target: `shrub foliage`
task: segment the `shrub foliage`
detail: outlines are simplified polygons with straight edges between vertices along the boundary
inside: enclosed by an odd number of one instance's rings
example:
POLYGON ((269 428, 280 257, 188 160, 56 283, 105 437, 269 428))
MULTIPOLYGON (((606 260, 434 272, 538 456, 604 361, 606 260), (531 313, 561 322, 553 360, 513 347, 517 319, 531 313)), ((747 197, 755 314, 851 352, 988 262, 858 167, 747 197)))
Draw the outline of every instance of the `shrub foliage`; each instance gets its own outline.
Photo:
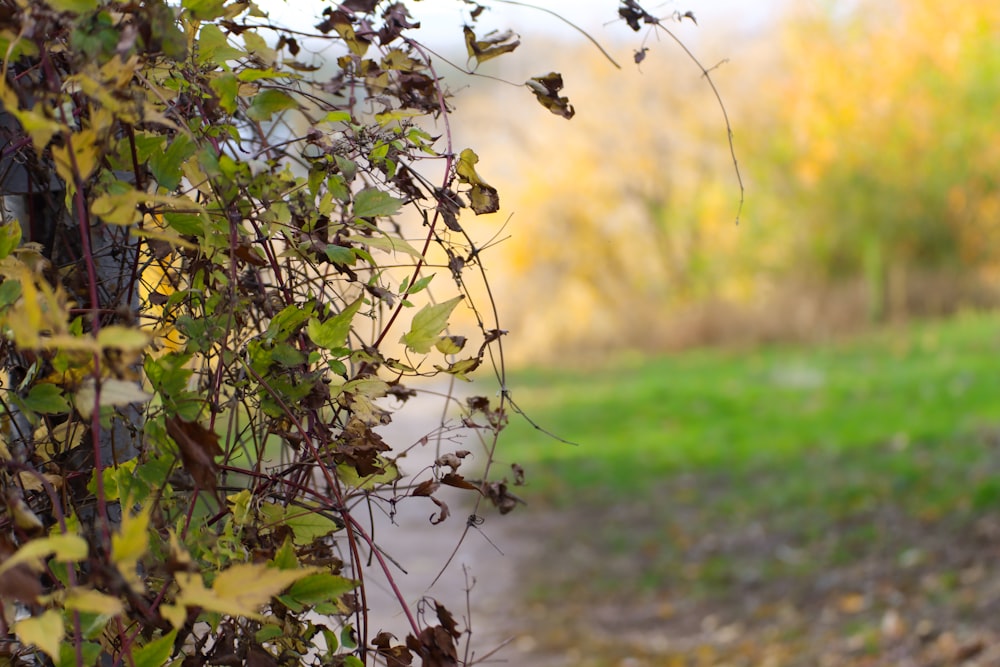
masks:
MULTIPOLYGON (((477 170, 477 154, 451 141, 452 96, 425 47, 409 36, 416 27, 403 3, 350 0, 326 8, 310 34, 278 26, 250 0, 184 0, 179 7, 163 1, 48 0, 44 3, 0 2, 1 189, 6 203, 0 234, 0 316, 3 360, 0 537, 0 648, 13 664, 233 664, 266 665, 458 664, 463 631, 440 604, 421 619, 398 596, 412 633, 401 642, 368 626, 365 562, 393 574, 362 518, 410 497, 431 497, 439 509, 432 522, 445 521, 449 508, 433 495, 443 485, 456 487, 506 513, 518 502, 508 487, 521 482, 521 471, 491 473, 492 452, 511 406, 503 378, 502 329, 492 306, 475 302, 467 284, 485 280, 479 247, 463 228, 468 215, 497 211, 498 193, 477 170), (487 463, 469 476, 467 451, 442 451, 431 469, 403 479, 394 462, 407 443, 387 443, 377 430, 416 393, 415 380, 435 376, 462 380, 482 366, 492 367, 502 388, 497 401, 478 396, 462 402, 463 424, 479 434, 487 463), (453 333, 448 322, 458 309, 471 309, 478 328, 453 333)), ((515 50, 517 37, 476 34, 480 6, 468 2, 470 25, 463 31, 471 66, 515 50)), ((524 90, 559 117, 574 115, 558 74, 542 72, 524 90)), ((619 14, 636 27, 658 23, 633 2, 624 2, 619 14)))

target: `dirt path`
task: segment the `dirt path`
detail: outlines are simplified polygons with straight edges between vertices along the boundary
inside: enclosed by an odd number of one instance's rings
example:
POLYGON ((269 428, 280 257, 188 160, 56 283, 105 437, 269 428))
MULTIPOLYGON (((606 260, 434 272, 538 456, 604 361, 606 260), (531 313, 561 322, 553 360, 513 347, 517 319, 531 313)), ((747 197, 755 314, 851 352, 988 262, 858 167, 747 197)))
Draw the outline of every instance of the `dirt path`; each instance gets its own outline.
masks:
MULTIPOLYGON (((471 629, 470 664, 487 657, 489 661, 532 667, 530 651, 534 643, 519 630, 517 607, 524 588, 518 584, 518 569, 530 561, 537 548, 518 536, 518 525, 523 515, 517 512, 503 516, 486 503, 479 510, 482 523, 467 528, 473 500, 470 492, 444 487, 433 495, 448 505, 452 516, 434 526, 430 519, 441 511, 429 498, 406 498, 397 503, 395 516, 390 519, 385 505, 372 511, 375 540, 398 566, 392 568, 393 580, 416 615, 422 610, 421 600, 433 599, 447 607, 463 630, 471 629)), ((464 449, 472 452, 472 464, 460 470, 469 475, 485 459, 475 434, 451 417, 441 425, 443 399, 436 395, 422 393, 408 402, 392 423, 377 430, 395 448, 416 443, 397 464, 406 478, 429 478, 429 468, 440 453, 464 449)), ((384 629, 402 641, 412 629, 377 561, 365 570, 371 629, 369 637, 384 629)), ((437 624, 432 604, 418 621, 421 626, 437 624)))

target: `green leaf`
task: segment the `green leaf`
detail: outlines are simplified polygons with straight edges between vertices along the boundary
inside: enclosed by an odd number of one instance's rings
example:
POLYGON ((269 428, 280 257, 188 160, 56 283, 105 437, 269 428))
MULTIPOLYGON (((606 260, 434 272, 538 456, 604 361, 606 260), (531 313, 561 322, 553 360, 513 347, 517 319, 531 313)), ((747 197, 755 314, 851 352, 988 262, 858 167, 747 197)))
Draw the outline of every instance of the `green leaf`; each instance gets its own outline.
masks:
POLYGON ((152 175, 160 185, 167 190, 173 190, 177 188, 183 176, 181 167, 184 161, 193 155, 196 151, 197 147, 191 139, 185 134, 178 134, 171 142, 165 151, 154 153, 148 163, 152 175))
POLYGON ((237 108, 237 99, 239 92, 240 83, 236 76, 229 72, 224 72, 219 75, 210 81, 210 86, 218 97, 219 103, 222 109, 229 113, 234 113, 237 108))
POLYGON ((305 606, 312 606, 324 602, 335 600, 344 594, 353 591, 357 586, 356 582, 340 576, 326 573, 321 573, 308 576, 296 582, 288 589, 284 595, 305 606))
POLYGON ((70 407, 60 388, 52 384, 46 383, 39 383, 31 388, 30 392, 23 399, 24 404, 27 409, 40 414, 61 414, 69 412, 70 407))
POLYGON ((343 265, 353 265, 357 258, 352 249, 330 243, 326 248, 326 255, 331 263, 343 265))
POLYGON ((21 228, 17 220, 12 220, 6 224, 0 226, 0 259, 6 258, 12 251, 18 247, 22 236, 21 228))
POLYGON ((364 218, 395 215, 400 209, 405 200, 394 197, 388 193, 376 188, 367 188, 357 193, 354 199, 354 218, 364 218))
POLYGON ((312 313, 312 307, 303 308, 301 305, 289 305, 284 308, 276 315, 272 319, 270 323, 266 334, 266 338, 278 342, 284 341, 305 322, 309 319, 312 313))
POLYGON ((287 513, 284 524, 292 530, 293 540, 296 544, 307 545, 319 538, 324 537, 340 529, 339 525, 331 519, 316 512, 296 507, 289 507, 287 513))
POLYGON ((6 278, 0 285, 0 307, 5 307, 11 305, 16 302, 21 295, 22 289, 20 282, 10 278, 6 278))
POLYGON ((210 23, 203 26, 199 34, 198 45, 198 62, 203 65, 209 62, 221 63, 244 56, 245 52, 230 45, 226 36, 216 24, 210 23))
POLYGON ((182 0, 182 7, 188 10, 193 18, 200 21, 207 21, 221 17, 225 14, 225 0, 182 0))
POLYGON ((411 350, 420 354, 428 353, 433 345, 437 343, 441 333, 448 325, 448 319, 456 306, 464 297, 458 296, 443 303, 425 306, 413 318, 410 330, 400 338, 400 342, 404 344, 411 350))
POLYGON ((402 252, 416 258, 422 258, 421 253, 404 239, 388 235, 383 236, 378 236, 364 237, 360 236, 350 237, 353 242, 390 253, 398 252, 402 252))
POLYGON ((132 663, 133 667, 161 667, 167 664, 169 658, 173 651, 173 646, 176 639, 177 631, 174 630, 152 641, 138 649, 133 649, 132 654, 132 663))
POLYGON ((315 318, 309 320, 307 327, 307 333, 310 339, 317 345, 329 350, 343 348, 350 332, 352 319, 358 311, 363 302, 363 298, 359 297, 339 313, 322 324, 315 318))
POLYGON ((266 89, 256 95, 250 107, 247 111, 247 117, 255 121, 269 121, 274 114, 285 110, 297 108, 298 104, 292 97, 282 91, 274 89, 266 89))
MULTIPOLYGON (((78 660, 76 648, 73 642, 63 642, 60 648, 57 667, 75 667, 79 664, 90 665, 100 664, 99 658, 103 650, 101 644, 91 641, 85 641, 80 643, 80 650, 82 657, 82 664, 78 660)), ((106 617, 98 616, 94 619, 100 624, 106 625, 106 617)))
POLYGON ((419 279, 405 289, 405 295, 412 295, 418 293, 427 287, 436 274, 430 274, 419 279))

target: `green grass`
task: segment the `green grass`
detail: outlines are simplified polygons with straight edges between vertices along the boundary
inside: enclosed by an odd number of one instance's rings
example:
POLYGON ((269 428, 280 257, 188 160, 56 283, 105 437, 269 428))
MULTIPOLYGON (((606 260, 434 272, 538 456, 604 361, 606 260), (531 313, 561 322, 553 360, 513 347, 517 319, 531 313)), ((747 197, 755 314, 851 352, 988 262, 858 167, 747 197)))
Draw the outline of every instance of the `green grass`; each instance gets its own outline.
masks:
POLYGON ((619 641, 604 643, 591 630, 608 619, 588 612, 617 600, 624 618, 653 618, 685 637, 687 619, 711 615, 757 627, 762 644, 777 641, 795 655, 816 645, 817 618, 832 619, 824 637, 837 641, 862 631, 878 636, 882 614, 898 602, 880 598, 877 590, 907 591, 907 620, 946 616, 978 593, 956 574, 967 563, 987 561, 995 548, 976 527, 1000 507, 1000 315, 967 315, 943 322, 928 322, 822 346, 779 346, 749 351, 703 350, 655 358, 628 359, 580 370, 532 369, 513 374, 509 383, 515 402, 539 425, 578 445, 560 443, 513 416, 498 456, 526 468, 528 486, 516 492, 528 501, 527 512, 551 502, 560 511, 540 514, 535 534, 546 551, 524 574, 532 598, 544 611, 545 637, 569 636, 565 645, 554 639, 548 649, 557 652, 582 644, 595 658, 588 665, 618 664, 619 641), (863 592, 872 596, 870 609, 836 615, 840 599, 863 592), (665 620, 655 616, 663 599, 677 605, 678 617, 665 620), (786 619, 781 609, 797 610, 786 619))
MULTIPOLYGON (((502 458, 525 465, 534 484, 530 493, 560 502, 584 495, 619 497, 649 488, 665 475, 686 471, 724 471, 736 476, 792 464, 791 477, 754 493, 800 498, 824 483, 822 467, 857 452, 870 459, 839 475, 839 502, 863 504, 873 485, 882 483, 868 470, 872 466, 890 466, 884 483, 914 492, 927 483, 928 469, 945 464, 960 485, 968 480, 963 470, 983 457, 982 446, 964 446, 970 436, 1000 422, 1000 315, 967 314, 945 322, 931 322, 887 330, 849 341, 812 347, 778 346, 750 351, 702 350, 650 359, 628 359, 585 370, 527 370, 514 374, 509 385, 519 406, 542 427, 578 445, 559 443, 515 416, 503 439, 502 458), (948 451, 925 451, 928 442, 948 451)), ((1000 485, 984 482, 975 492, 975 502, 987 504, 1000 500, 1000 485)))

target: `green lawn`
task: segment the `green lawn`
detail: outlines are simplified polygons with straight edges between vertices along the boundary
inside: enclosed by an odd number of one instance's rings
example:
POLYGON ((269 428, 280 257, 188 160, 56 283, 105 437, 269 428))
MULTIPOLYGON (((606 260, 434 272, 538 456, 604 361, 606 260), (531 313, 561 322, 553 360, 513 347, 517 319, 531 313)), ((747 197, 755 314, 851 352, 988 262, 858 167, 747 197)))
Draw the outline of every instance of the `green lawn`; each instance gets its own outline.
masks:
POLYGON ((991 630, 1000 601, 1000 575, 992 576, 1000 532, 1000 315, 966 315, 944 322, 922 323, 832 344, 808 347, 778 346, 750 351, 703 350, 656 358, 623 360, 584 370, 529 370, 511 376, 514 401, 539 425, 578 445, 557 442, 514 415, 501 443, 500 458, 526 468, 528 485, 516 492, 529 502, 519 530, 544 546, 544 555, 525 570, 525 589, 536 613, 528 623, 541 647, 555 655, 574 654, 576 664, 598 667, 617 665, 626 654, 638 665, 894 664, 902 654, 918 665, 949 664, 954 637, 981 636, 1000 642, 991 630), (682 642, 657 648, 621 639, 655 634, 682 642), (891 630, 931 626, 930 636, 891 630), (727 627, 729 640, 704 628, 727 627))
POLYGON ((502 442, 502 458, 523 464, 533 476, 535 493, 560 501, 583 492, 630 493, 645 488, 667 473, 688 470, 724 470, 731 473, 845 455, 858 448, 889 446, 894 453, 975 434, 1000 422, 1000 316, 968 314, 946 322, 926 323, 883 331, 854 340, 814 347, 779 346, 750 351, 696 351, 650 359, 629 359, 586 370, 533 370, 512 374, 513 395, 519 406, 542 427, 578 445, 559 443, 514 416, 502 442))

